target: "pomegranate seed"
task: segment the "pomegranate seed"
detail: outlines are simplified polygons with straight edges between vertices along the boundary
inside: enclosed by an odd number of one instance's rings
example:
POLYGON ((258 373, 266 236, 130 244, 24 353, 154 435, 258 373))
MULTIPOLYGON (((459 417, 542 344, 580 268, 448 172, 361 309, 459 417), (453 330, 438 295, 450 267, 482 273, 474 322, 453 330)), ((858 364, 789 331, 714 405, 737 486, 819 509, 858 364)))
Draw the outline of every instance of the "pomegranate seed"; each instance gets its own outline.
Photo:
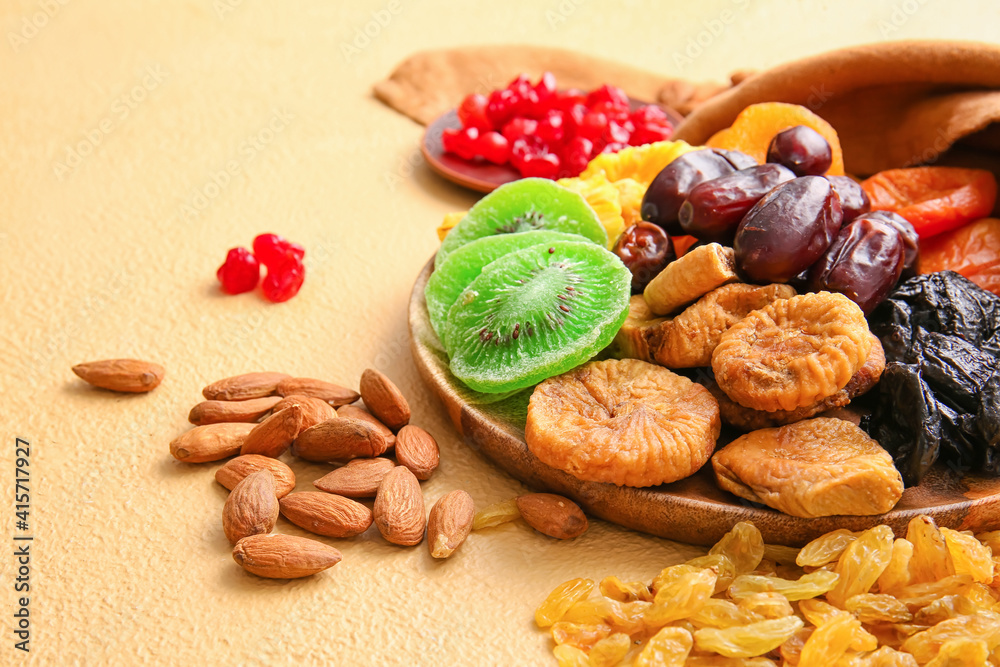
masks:
POLYGON ((300 245, 289 241, 278 235, 271 233, 257 235, 253 242, 253 249, 257 259, 270 270, 290 262, 301 263, 305 253, 304 248, 300 245))
POLYGON ((592 108, 599 103, 606 103, 615 108, 623 109, 627 112, 630 105, 628 97, 622 89, 615 86, 605 84, 588 94, 586 104, 592 108))
POLYGON ((221 289, 228 294, 239 294, 253 290, 259 282, 260 272, 258 259, 249 250, 243 247, 236 247, 229 250, 224 264, 219 267, 216 275, 221 284, 221 289))
POLYGON ((605 114, 598 112, 588 112, 583 118, 577 130, 578 134, 587 138, 594 140, 601 137, 608 124, 608 120, 605 114))
POLYGON ((469 160, 474 159, 477 155, 475 147, 481 131, 475 127, 467 127, 467 128, 456 130, 448 128, 443 131, 442 136, 442 143, 445 150, 455 154, 464 159, 469 160))
POLYGON ((567 177, 576 176, 580 174, 586 167, 589 162, 594 143, 583 137, 574 137, 567 142, 563 148, 561 159, 563 170, 567 177))
POLYGON ((553 179, 557 178, 560 170, 560 159, 555 153, 548 153, 536 154, 530 153, 523 158, 523 166, 519 169, 523 177, 537 177, 553 179))
POLYGON ((489 95, 486 114, 492 128, 501 128, 509 121, 513 114, 513 103, 515 96, 510 90, 495 90, 489 95))
POLYGON ((556 146, 562 144, 566 136, 565 125, 565 116, 564 112, 557 110, 550 110, 545 115, 538 123, 536 132, 538 137, 543 141, 550 146, 556 146))
POLYGON ((474 145, 479 156, 492 163, 500 165, 504 164, 508 161, 510 153, 510 145, 507 138, 497 132, 491 131, 482 134, 474 145))
POLYGON ((537 130, 538 124, 537 120, 522 118, 514 118, 503 127, 502 134, 509 142, 513 142, 520 138, 530 136, 535 134, 537 130))
POLYGON ((489 100, 486 96, 479 94, 470 94, 463 101, 458 109, 457 114, 464 127, 475 127, 484 131, 492 130, 493 128, 486 112, 489 100))
POLYGON ((263 294, 267 300, 276 303, 287 301, 296 295, 304 282, 305 268, 301 263, 289 263, 275 269, 269 268, 268 273, 263 282, 262 287, 263 294))

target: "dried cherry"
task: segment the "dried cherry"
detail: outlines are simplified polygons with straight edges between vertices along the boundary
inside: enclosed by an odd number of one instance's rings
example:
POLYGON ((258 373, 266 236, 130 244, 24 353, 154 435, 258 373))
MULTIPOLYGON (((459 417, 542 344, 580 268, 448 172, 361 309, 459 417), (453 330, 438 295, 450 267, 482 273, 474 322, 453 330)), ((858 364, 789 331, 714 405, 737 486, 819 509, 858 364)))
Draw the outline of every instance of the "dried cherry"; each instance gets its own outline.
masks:
POLYGON ((669 237, 660 227, 648 222, 640 222, 627 228, 616 242, 613 251, 622 261, 632 274, 632 292, 636 294, 641 293, 649 282, 670 262, 676 258, 669 237))

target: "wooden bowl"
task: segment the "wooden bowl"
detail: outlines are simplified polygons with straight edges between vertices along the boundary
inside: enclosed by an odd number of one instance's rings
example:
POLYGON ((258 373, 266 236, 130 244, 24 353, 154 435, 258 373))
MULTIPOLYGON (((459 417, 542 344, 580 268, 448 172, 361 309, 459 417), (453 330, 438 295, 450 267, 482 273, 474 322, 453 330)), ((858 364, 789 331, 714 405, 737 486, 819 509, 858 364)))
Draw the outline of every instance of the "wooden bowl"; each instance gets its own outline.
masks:
POLYGON ((419 371, 430 388, 440 397, 454 424, 468 445, 480 452, 513 477, 538 490, 562 494, 578 502, 588 514, 636 530, 692 544, 712 545, 738 521, 753 521, 768 543, 798 546, 839 527, 859 531, 882 523, 890 525, 898 536, 904 536, 908 521, 921 513, 930 516, 941 526, 978 532, 1000 528, 1000 479, 953 471, 945 466, 935 466, 918 487, 907 488, 894 510, 879 516, 835 516, 811 519, 797 518, 743 500, 717 488, 708 465, 692 477, 670 484, 643 489, 582 481, 542 463, 530 452, 524 440, 524 426, 530 389, 504 396, 481 394, 468 389, 449 372, 448 359, 429 321, 423 290, 434 267, 431 259, 416 280, 409 303, 409 321, 412 353, 419 371))

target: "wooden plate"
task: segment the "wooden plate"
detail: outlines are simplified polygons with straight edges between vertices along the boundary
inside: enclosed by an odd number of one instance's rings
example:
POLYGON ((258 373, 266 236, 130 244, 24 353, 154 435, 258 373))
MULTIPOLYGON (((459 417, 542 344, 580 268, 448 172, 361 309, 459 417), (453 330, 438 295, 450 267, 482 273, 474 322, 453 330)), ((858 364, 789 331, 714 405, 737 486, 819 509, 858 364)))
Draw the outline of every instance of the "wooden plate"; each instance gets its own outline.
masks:
POLYGON ((412 353, 422 377, 443 402, 451 418, 467 444, 481 452, 509 474, 533 488, 563 494, 577 501, 587 513, 632 529, 692 544, 712 545, 738 521, 751 521, 760 529, 766 542, 800 547, 821 534, 837 528, 859 530, 883 523, 890 525, 898 536, 904 536, 908 520, 923 513, 933 517, 938 525, 960 530, 982 531, 1000 529, 1000 479, 956 472, 944 466, 934 467, 919 486, 907 489, 897 506, 887 514, 868 517, 838 516, 813 519, 796 518, 740 499, 717 488, 707 466, 690 478, 668 485, 642 489, 582 481, 540 462, 528 449, 524 441, 524 425, 530 389, 502 397, 474 393, 450 374, 447 357, 429 321, 423 290, 434 266, 430 260, 417 279, 408 305, 412 353))
MULTIPOLYGON (((448 128, 461 129, 461 124, 456 110, 452 110, 439 117, 427 126, 421 142, 421 153, 433 171, 461 186, 480 192, 487 193, 504 184, 522 177, 511 165, 496 165, 483 161, 469 161, 444 151, 442 140, 443 130, 448 128)), ((679 126, 683 117, 675 111, 662 105, 656 105, 662 108, 675 128, 679 126)), ((631 106, 634 109, 649 103, 630 99, 631 106)))

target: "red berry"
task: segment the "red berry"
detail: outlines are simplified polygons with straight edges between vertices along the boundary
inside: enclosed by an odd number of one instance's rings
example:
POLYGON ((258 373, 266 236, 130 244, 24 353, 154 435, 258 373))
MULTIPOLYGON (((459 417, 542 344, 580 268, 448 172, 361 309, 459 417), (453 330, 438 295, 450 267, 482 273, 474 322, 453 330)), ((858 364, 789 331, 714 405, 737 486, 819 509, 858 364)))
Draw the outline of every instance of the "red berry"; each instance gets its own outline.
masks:
POLYGON ((257 259, 270 270, 288 263, 301 263, 305 253, 304 248, 300 245, 289 241, 278 235, 271 233, 257 235, 253 242, 253 249, 257 259))
POLYGON ((221 284, 221 289, 228 294, 239 294, 253 290, 259 282, 260 273, 258 259, 244 247, 236 247, 229 250, 225 261, 217 271, 217 277, 221 284))
POLYGON ((668 123, 664 125, 656 125, 652 124, 644 125, 637 125, 628 142, 634 146, 669 140, 673 135, 673 127, 668 123))
POLYGON ((500 165, 504 164, 508 161, 510 152, 510 146, 508 140, 498 132, 491 131, 481 134, 474 145, 479 156, 490 162, 500 165))
POLYGON ((493 129, 486 113, 487 106, 489 101, 487 97, 481 94, 470 94, 463 101, 458 109, 457 114, 464 127, 475 127, 481 130, 489 130, 493 129))
POLYGON ((287 301, 296 295, 304 282, 305 268, 301 263, 289 263, 276 269, 269 268, 268 273, 263 282, 262 287, 263 294, 267 300, 276 303, 287 301))

